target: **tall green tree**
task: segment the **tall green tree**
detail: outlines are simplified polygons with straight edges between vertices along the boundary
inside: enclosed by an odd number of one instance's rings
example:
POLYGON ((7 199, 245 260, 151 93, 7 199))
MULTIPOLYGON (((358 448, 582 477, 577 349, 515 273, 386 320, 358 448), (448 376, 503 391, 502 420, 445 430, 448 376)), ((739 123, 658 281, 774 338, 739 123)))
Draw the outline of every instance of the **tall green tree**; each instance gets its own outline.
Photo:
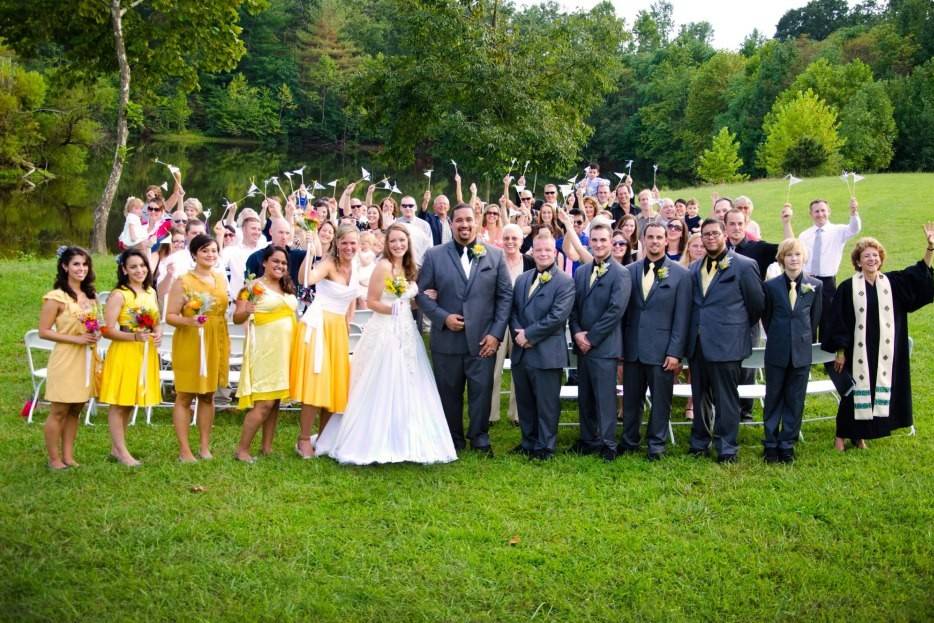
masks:
POLYGON ((127 152, 128 120, 131 104, 131 74, 136 78, 134 91, 144 97, 148 87, 165 77, 177 78, 179 88, 191 91, 199 85, 199 71, 215 72, 232 68, 246 50, 240 38, 239 9, 257 10, 265 6, 265 0, 111 0, 107 2, 91 0, 35 0, 25 3, 15 0, 0 0, 0 28, 9 43, 22 54, 35 54, 42 46, 55 45, 63 50, 64 70, 79 75, 112 74, 115 70, 119 72, 120 80, 113 161, 110 175, 95 210, 91 244, 92 250, 105 252, 107 218, 118 186, 127 152))
POLYGON ((766 138, 758 153, 759 165, 771 176, 776 177, 790 172, 809 175, 834 173, 840 166, 839 150, 842 142, 837 132, 837 115, 834 109, 823 101, 810 89, 794 96, 790 101, 777 101, 773 109, 766 118, 763 128, 766 138))
POLYGON ((894 80, 889 84, 894 110, 894 116, 898 130, 898 136, 895 142, 895 152, 893 164, 898 169, 911 171, 934 170, 934 58, 916 68, 910 76, 894 80))
POLYGON ((698 160, 697 167, 697 174, 703 181, 714 184, 738 182, 745 181, 749 177, 742 173, 743 162, 739 155, 739 145, 734 134, 726 127, 722 127, 714 137, 710 148, 704 150, 698 160))

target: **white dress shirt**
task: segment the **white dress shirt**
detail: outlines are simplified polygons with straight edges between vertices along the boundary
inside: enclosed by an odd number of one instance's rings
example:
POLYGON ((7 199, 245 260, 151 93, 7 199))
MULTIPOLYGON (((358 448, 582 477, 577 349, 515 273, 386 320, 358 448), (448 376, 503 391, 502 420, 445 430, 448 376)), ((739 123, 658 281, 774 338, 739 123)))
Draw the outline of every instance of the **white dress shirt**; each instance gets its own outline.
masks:
POLYGON ((813 253, 815 235, 818 228, 814 225, 800 233, 799 239, 807 250, 809 256, 806 269, 809 274, 816 277, 828 277, 835 276, 839 269, 844 247, 847 241, 861 231, 861 222, 859 214, 851 215, 848 225, 826 223, 821 228, 821 256, 819 262, 822 274, 818 275, 813 273, 814 260, 813 253))

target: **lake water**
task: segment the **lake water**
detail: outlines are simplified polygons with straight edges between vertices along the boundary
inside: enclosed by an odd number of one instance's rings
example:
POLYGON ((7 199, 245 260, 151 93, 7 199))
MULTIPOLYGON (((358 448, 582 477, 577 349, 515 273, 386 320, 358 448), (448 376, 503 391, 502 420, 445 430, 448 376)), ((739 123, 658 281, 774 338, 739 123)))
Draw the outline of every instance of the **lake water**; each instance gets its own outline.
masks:
MULTIPOLYGON (((233 201, 245 195, 253 176, 261 188, 263 179, 277 174, 284 189, 289 190, 288 180, 282 173, 305 165, 305 182, 310 188, 312 180, 317 179, 323 184, 335 178, 342 178, 338 193, 347 182, 360 179, 360 166, 366 167, 377 181, 388 174, 405 193, 420 196, 427 187, 427 180, 420 170, 388 171, 381 167, 369 153, 326 150, 297 152, 257 145, 143 143, 137 145, 131 150, 110 215, 108 227, 108 245, 113 250, 123 226, 123 206, 128 195, 143 197, 147 185, 168 182, 170 191, 172 187, 171 175, 166 167, 154 162, 155 158, 180 167, 187 197, 197 197, 212 214, 212 224, 222 214, 225 197, 233 201)), ((24 253, 48 256, 61 244, 88 245, 93 221, 93 211, 110 172, 111 153, 89 158, 88 169, 83 175, 55 179, 28 192, 0 188, 0 254, 8 257, 24 253)), ((453 193, 453 168, 449 165, 432 176, 432 191, 453 193)), ((482 197, 490 184, 488 180, 476 180, 482 197)), ((246 205, 259 209, 262 195, 246 201, 246 205)), ((376 201, 386 196, 386 191, 376 193, 376 201)), ((366 184, 354 194, 362 198, 366 184)), ((317 193, 331 194, 332 188, 317 193)), ((465 180, 464 194, 471 180, 465 180)), ((271 184, 267 192, 271 195, 274 189, 271 184)), ((292 179, 298 185, 298 176, 292 179)))

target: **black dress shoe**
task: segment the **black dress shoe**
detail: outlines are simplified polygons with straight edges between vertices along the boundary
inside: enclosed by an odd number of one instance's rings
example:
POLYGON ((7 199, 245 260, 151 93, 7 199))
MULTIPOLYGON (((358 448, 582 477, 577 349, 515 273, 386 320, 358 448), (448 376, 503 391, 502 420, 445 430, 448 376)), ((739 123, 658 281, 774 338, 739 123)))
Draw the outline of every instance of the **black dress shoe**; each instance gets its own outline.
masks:
POLYGON ((493 458, 494 454, 491 446, 482 446, 480 447, 476 447, 472 448, 473 451, 479 454, 488 458, 493 458))
POLYGON ((706 458, 708 455, 708 450, 706 449, 689 448, 688 452, 690 457, 697 458, 706 458))
POLYGON ((751 413, 751 411, 742 411, 740 415, 740 421, 743 422, 749 422, 753 421, 753 417, 751 413))
POLYGON ((572 446, 568 448, 567 452, 570 453, 581 455, 581 456, 594 454, 598 453, 596 449, 586 444, 580 440, 577 440, 572 446))
POLYGON ((533 453, 533 451, 526 448, 519 444, 510 450, 508 454, 524 455, 522 456, 530 457, 533 453))
POLYGON ((628 447, 618 446, 616 452, 618 456, 629 454, 635 454, 640 450, 636 447, 628 447))
POLYGON ((794 462, 795 458, 794 448, 790 448, 786 449, 779 450, 778 455, 778 460, 782 463, 790 464, 794 462))
POLYGON ((779 461, 779 452, 777 448, 771 447, 765 447, 763 458, 766 463, 775 463, 779 461))
POLYGON ((599 453, 602 459, 606 462, 611 462, 615 460, 617 456, 616 450, 612 449, 608 447, 604 447, 600 449, 599 453))
POLYGON ((660 461, 664 453, 662 452, 651 452, 647 454, 647 460, 651 462, 660 461))
POLYGON ((549 450, 540 450, 532 452, 529 456, 530 460, 542 461, 546 461, 550 460, 554 458, 554 453, 549 450))
POLYGON ((736 463, 738 459, 736 454, 722 454, 717 457, 717 463, 724 464, 732 463, 736 463))

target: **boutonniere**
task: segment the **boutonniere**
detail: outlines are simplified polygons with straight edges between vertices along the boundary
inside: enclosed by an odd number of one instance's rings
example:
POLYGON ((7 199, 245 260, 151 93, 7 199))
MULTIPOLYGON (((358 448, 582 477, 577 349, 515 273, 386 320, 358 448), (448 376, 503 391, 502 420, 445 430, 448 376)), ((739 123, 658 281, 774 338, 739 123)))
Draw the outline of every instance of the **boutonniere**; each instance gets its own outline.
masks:
POLYGON ((468 257, 472 262, 472 260, 481 258, 485 256, 487 252, 486 248, 482 243, 477 243, 472 246, 468 248, 468 257))
POLYGON ((731 263, 731 259, 729 254, 719 261, 717 266, 719 270, 724 271, 728 269, 731 263))
POLYGON ((602 277, 606 273, 608 269, 608 265, 604 261, 604 263, 596 265, 594 270, 598 279, 602 277))
POLYGON ((538 277, 539 285, 543 285, 549 282, 552 278, 551 272, 542 272, 538 277))
POLYGON ((806 284, 803 284, 801 288, 801 292, 804 294, 811 293, 815 291, 815 287, 813 285, 805 283, 806 284))
POLYGON ((668 278, 669 273, 669 269, 663 266, 659 268, 656 272, 656 277, 658 281, 662 281, 668 278))

